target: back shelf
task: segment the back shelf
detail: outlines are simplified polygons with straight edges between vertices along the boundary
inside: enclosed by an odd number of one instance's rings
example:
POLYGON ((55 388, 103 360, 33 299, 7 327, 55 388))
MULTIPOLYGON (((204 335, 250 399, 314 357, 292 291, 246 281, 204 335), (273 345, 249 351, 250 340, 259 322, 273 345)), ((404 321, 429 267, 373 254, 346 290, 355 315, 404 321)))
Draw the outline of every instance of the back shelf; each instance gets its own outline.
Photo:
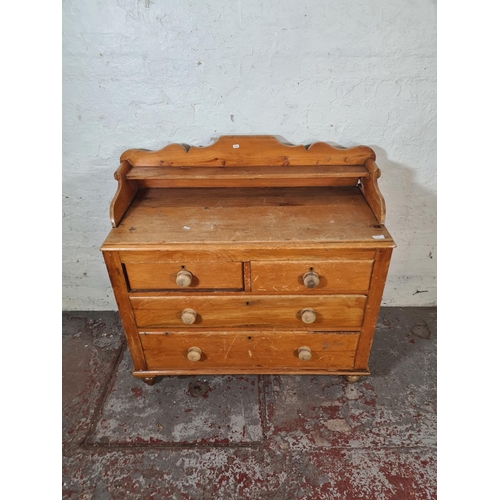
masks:
POLYGON ((359 179, 369 177, 369 173, 365 165, 335 165, 331 166, 319 165, 309 166, 275 166, 265 167, 261 166, 215 167, 167 167, 163 166, 155 167, 146 167, 138 166, 130 168, 126 174, 127 180, 135 181, 139 188, 144 187, 180 187, 184 188, 191 187, 275 187, 328 186, 356 186, 359 179))
POLYGON ((315 143, 309 146, 293 146, 282 143, 274 136, 223 136, 215 143, 206 147, 193 147, 173 143, 157 151, 134 149, 125 151, 120 158, 121 163, 114 175, 119 184, 110 208, 110 216, 113 227, 117 227, 140 189, 145 188, 164 188, 299 187, 341 187, 358 186, 377 219, 382 225, 385 220, 385 203, 376 182, 381 173, 375 163, 375 152, 367 146, 358 146, 348 149, 340 149, 323 142, 315 143))

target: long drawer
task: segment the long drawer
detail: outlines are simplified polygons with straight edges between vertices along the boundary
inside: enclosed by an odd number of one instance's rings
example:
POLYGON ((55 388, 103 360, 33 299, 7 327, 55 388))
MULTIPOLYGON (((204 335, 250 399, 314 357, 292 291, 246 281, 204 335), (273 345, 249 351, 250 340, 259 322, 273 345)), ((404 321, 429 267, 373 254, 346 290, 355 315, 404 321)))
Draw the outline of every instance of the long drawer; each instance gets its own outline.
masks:
POLYGON ((148 370, 202 370, 224 368, 253 369, 266 368, 270 369, 291 368, 305 370, 311 369, 348 370, 353 368, 356 349, 359 337, 359 333, 318 333, 248 332, 244 333, 222 332, 203 334, 189 332, 185 333, 151 334, 144 333, 140 335, 148 370), (310 354, 304 357, 304 351, 310 354), (198 355, 189 355, 194 352, 198 355))
POLYGON ((363 295, 296 295, 278 296, 274 295, 218 296, 200 294, 195 296, 134 296, 130 298, 138 328, 162 327, 167 328, 192 327, 214 328, 253 327, 267 329, 290 329, 329 330, 361 326, 367 297, 363 295))

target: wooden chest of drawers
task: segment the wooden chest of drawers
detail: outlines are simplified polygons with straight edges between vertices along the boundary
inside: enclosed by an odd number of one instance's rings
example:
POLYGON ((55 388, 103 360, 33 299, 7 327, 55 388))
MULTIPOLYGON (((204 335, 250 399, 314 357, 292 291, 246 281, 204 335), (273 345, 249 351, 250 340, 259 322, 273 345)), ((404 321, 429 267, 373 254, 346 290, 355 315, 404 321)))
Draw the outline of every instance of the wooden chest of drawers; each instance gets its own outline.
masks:
POLYGON ((336 149, 323 142, 307 147, 284 145, 271 136, 225 136, 205 149, 172 144, 158 151, 128 150, 121 157, 121 163, 115 174, 119 186, 111 205, 112 230, 101 248, 117 302, 134 365, 133 375, 152 385, 157 375, 265 373, 345 375, 351 382, 369 373, 368 359, 394 242, 384 225, 385 205, 376 183, 381 173, 375 164, 375 153, 369 148, 336 149))

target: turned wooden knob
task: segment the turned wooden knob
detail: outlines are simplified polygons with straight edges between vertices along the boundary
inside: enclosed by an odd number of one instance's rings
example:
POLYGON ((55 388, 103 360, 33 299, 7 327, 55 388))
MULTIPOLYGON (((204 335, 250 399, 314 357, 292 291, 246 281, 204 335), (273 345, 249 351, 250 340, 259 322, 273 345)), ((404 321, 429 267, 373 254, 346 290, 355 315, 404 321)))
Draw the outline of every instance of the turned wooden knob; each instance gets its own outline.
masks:
POLYGON ((189 273, 191 272, 184 270, 182 270, 177 273, 176 281, 177 285, 182 286, 180 287, 185 287, 190 285, 192 281, 192 273, 189 273))
POLYGON ((301 361, 309 361, 312 357, 311 349, 310 348, 306 346, 303 346, 298 349, 298 356, 301 361))
POLYGON ((302 309, 300 313, 302 321, 307 324, 310 324, 316 321, 316 314, 314 310, 309 308, 302 309))
POLYGON ((192 347, 188 349, 187 357, 190 361, 195 362, 200 360, 201 359, 202 351, 200 348, 196 347, 192 347))
POLYGON ((181 318, 184 324, 192 324, 195 322, 197 315, 196 311, 192 310, 194 309, 184 309, 181 314, 181 318))
POLYGON ((319 275, 316 272, 310 271, 303 275, 303 279, 304 285, 308 288, 315 288, 319 285, 320 281, 319 275))

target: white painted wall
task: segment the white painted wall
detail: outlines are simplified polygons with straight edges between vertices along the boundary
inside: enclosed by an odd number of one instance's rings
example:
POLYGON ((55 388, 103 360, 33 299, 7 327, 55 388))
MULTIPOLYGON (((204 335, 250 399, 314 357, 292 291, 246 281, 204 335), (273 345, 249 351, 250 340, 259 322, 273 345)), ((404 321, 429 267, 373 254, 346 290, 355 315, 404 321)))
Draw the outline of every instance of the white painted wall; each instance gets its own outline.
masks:
POLYGON ((384 305, 435 305, 436 294, 436 1, 386 0, 315 0, 311 1, 181 0, 64 0, 63 7, 63 310, 100 310, 117 309, 99 249, 110 228, 108 209, 117 185, 112 176, 122 151, 132 147, 157 149, 173 141, 205 146, 223 134, 276 134, 295 144, 325 141, 346 147, 364 143, 375 149, 382 174, 380 185, 388 206, 387 225, 397 242, 384 297, 384 305))

